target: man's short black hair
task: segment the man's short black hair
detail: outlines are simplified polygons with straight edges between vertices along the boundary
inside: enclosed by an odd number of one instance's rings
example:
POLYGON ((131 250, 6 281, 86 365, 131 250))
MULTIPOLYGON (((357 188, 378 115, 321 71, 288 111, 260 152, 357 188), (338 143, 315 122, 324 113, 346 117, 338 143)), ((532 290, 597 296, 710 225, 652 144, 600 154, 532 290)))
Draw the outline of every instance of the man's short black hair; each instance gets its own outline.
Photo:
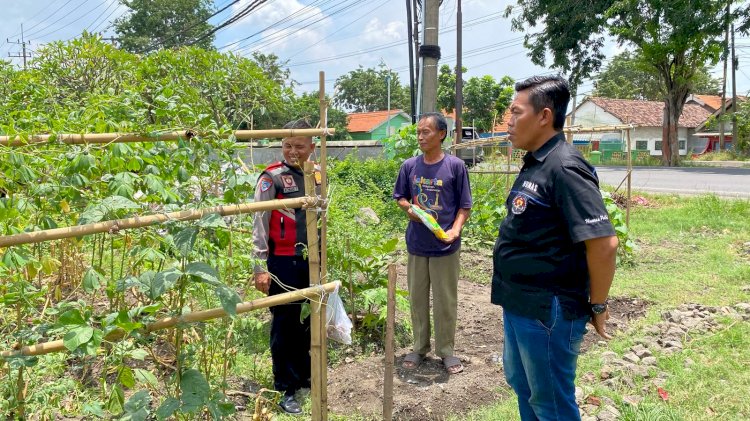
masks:
POLYGON ((419 118, 420 121, 424 119, 431 119, 434 125, 438 131, 445 131, 445 134, 442 139, 443 141, 447 135, 447 122, 443 114, 435 112, 428 112, 420 115, 419 118))
POLYGON ((313 127, 310 124, 306 119, 302 118, 302 119, 293 120, 287 123, 283 126, 283 129, 309 129, 313 127))
POLYGON ((560 76, 535 76, 516 83, 515 88, 516 92, 529 90, 529 100, 533 107, 535 112, 539 113, 545 108, 549 108, 553 113, 553 128, 558 131, 563 129, 565 121, 567 109, 570 98, 570 91, 568 81, 560 76))

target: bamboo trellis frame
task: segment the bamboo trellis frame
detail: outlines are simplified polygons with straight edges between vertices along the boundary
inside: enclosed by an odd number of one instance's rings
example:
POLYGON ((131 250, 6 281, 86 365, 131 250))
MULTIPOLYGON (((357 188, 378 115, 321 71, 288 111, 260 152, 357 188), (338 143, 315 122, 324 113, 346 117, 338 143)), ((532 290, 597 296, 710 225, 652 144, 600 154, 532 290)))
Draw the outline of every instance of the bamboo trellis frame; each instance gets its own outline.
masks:
MULTIPOLYGON (((331 293, 340 286, 340 282, 337 281, 266 297, 237 304, 236 309, 236 314, 246 313, 255 310, 288 303, 304 299, 310 299, 317 302, 323 301, 324 294, 331 293)), ((171 316, 160 319, 142 328, 139 332, 145 334, 160 330, 172 328, 179 324, 201 322, 213 319, 230 316, 223 308, 213 308, 206 310, 198 311, 177 316, 171 316)), ((31 356, 38 356, 67 350, 62 339, 38 344, 25 346, 20 349, 0 352, 0 358, 11 358, 31 356)), ((103 339, 111 342, 120 340, 128 336, 123 330, 114 330, 103 339)))
MULTIPOLYGON (((0 136, 0 145, 11 147, 41 144, 55 142, 72 145, 126 143, 172 141, 190 139, 200 134, 189 130, 181 131, 155 132, 145 134, 131 133, 101 133, 79 134, 38 134, 25 137, 20 135, 0 136)), ((303 136, 322 136, 335 134, 335 128, 325 128, 297 129, 244 130, 233 131, 224 133, 218 135, 225 138, 233 136, 238 140, 246 140, 270 138, 277 138, 303 136)))

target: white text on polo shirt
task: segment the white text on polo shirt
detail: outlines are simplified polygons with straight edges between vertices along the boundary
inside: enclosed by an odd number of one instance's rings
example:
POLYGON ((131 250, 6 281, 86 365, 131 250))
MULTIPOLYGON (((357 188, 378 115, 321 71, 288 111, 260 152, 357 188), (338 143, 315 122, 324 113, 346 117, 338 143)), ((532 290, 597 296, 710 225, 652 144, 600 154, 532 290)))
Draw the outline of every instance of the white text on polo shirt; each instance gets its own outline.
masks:
POLYGON ((530 190, 534 192, 537 192, 538 187, 537 184, 534 183, 529 181, 524 181, 523 183, 523 187, 530 190))
POLYGON ((601 215, 595 218, 586 218, 585 221, 586 224, 594 224, 600 222, 609 220, 608 216, 606 215, 601 215))

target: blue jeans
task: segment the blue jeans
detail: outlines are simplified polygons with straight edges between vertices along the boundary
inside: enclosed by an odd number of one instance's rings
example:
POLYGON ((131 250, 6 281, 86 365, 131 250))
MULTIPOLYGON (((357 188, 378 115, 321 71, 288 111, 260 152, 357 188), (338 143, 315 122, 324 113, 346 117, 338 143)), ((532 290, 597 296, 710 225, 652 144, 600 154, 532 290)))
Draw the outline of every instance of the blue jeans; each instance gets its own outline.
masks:
POLYGON ((549 320, 537 320, 523 317, 504 311, 504 344, 503 361, 506 380, 517 394, 521 421, 540 420, 559 420, 563 421, 580 420, 579 410, 575 400, 575 379, 577 360, 589 317, 571 320, 564 319, 558 298, 554 296, 549 320))

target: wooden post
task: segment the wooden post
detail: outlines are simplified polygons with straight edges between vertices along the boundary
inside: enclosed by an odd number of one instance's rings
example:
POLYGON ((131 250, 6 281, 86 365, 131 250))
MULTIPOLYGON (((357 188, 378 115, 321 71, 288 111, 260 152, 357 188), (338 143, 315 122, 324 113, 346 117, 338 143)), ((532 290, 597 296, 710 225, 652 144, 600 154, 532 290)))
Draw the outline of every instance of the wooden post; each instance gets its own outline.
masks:
POLYGON ((170 221, 186 221, 199 219, 206 215, 217 213, 222 216, 226 216, 277 209, 292 208, 300 208, 304 206, 317 206, 318 199, 314 197, 301 197, 303 198, 280 199, 236 205, 228 205, 181 211, 155 215, 137 216, 129 218, 99 222, 90 224, 9 235, 0 237, 0 247, 6 247, 14 245, 36 243, 106 232, 114 232, 125 229, 139 228, 170 221))
MULTIPOLYGON (((320 205, 323 210, 320 217, 320 275, 319 282, 327 282, 327 202, 325 201, 328 192, 327 167, 327 136, 325 132, 320 136, 321 142, 320 169, 321 176, 320 189, 320 196, 324 199, 320 205)), ((327 421, 327 329, 325 305, 321 305, 323 320, 320 324, 321 351, 321 375, 320 379, 321 389, 321 419, 327 421)), ((320 124, 322 128, 327 128, 328 124, 328 118, 327 111, 328 105, 325 94, 325 72, 319 71, 319 90, 320 124)))
MULTIPOLYGON (((312 421, 323 421, 327 418, 322 415, 326 412, 322 405, 322 389, 328 385, 322 383, 322 370, 327 369, 321 365, 322 355, 326 350, 322 348, 322 341, 321 334, 322 330, 321 323, 325 318, 320 316, 326 311, 320 299, 310 303, 311 311, 310 318, 311 340, 311 383, 312 421)), ((309 266, 310 286, 312 287, 320 284, 320 258, 317 209, 309 207, 306 211, 307 245, 307 253, 309 266)), ((305 189, 306 194, 315 195, 315 163, 308 161, 304 163, 305 189)))
POLYGON ((394 346, 395 312, 395 293, 397 276, 395 264, 389 264, 388 269, 387 300, 386 334, 385 345, 384 384, 383 419, 386 421, 392 420, 393 412, 393 387, 394 365, 394 346))
POLYGON ((632 164, 631 141, 630 129, 626 129, 627 141, 627 161, 628 165, 627 180, 627 192, 626 215, 626 227, 631 228, 629 223, 630 219, 631 201, 631 184, 632 164))
MULTIPOLYGON (((340 287, 340 282, 336 281, 322 285, 283 293, 237 304, 236 309, 236 315, 259 309, 288 303, 306 298, 313 300, 319 300, 322 292, 332 292, 340 287)), ((183 314, 179 316, 166 317, 144 327, 141 332, 145 334, 155 331, 174 327, 180 323, 188 323, 199 322, 229 316, 223 308, 214 308, 206 310, 183 314)), ((37 356, 66 350, 62 340, 57 340, 34 345, 25 346, 17 350, 0 352, 0 358, 9 358, 25 356, 37 356)), ((117 330, 104 337, 106 341, 116 341, 126 336, 123 330, 117 330)))

